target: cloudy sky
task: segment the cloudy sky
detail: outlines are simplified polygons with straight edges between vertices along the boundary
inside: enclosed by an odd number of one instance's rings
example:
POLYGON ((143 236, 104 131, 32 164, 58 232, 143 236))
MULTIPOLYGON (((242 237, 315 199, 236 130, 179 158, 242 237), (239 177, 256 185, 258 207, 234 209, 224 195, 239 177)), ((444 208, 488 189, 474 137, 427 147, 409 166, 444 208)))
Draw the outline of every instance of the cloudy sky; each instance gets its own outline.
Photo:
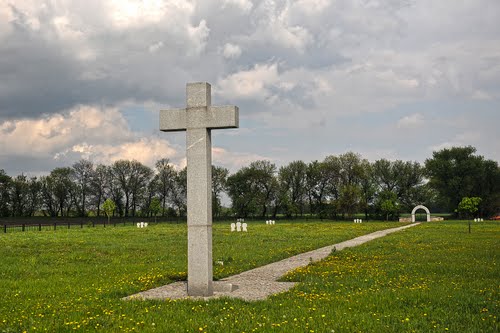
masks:
POLYGON ((98 163, 109 164, 119 159, 136 159, 150 166, 159 158, 166 157, 179 167, 185 163, 185 133, 160 133, 158 118, 159 109, 177 108, 185 106, 185 86, 187 82, 208 81, 212 86, 212 105, 234 104, 240 107, 240 129, 213 131, 213 162, 234 171, 256 159, 268 159, 280 166, 295 160, 309 161, 353 151, 372 161, 382 158, 424 161, 436 150, 452 146, 474 145, 486 159, 500 160, 500 0, 220 0, 86 0, 57 0, 52 1, 0 0, 0 167, 10 175, 46 173, 58 166, 69 166, 83 157, 98 163))

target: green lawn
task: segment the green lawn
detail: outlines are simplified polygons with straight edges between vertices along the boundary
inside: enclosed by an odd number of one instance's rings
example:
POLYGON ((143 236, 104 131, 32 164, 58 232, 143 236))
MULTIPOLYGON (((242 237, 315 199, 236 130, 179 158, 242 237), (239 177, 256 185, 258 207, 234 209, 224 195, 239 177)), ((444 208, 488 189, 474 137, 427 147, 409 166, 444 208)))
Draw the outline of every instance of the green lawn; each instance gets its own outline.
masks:
MULTIPOLYGON (((444 222, 423 224, 352 249, 337 252, 324 261, 291 273, 283 279, 303 282, 289 292, 255 303, 229 299, 202 301, 120 301, 121 297, 186 277, 186 225, 160 224, 141 229, 131 227, 68 229, 0 234, 0 332, 64 332, 68 331, 139 332, 347 332, 409 332, 414 331, 498 332, 500 227, 498 223, 487 222, 474 224, 470 235, 465 222, 444 222)), ((311 222, 279 222, 274 226, 249 222, 249 233, 230 233, 228 223, 214 225, 214 260, 224 260, 224 266, 214 265, 214 278, 220 278, 306 251, 377 230, 402 224, 374 222, 363 223, 311 222)))

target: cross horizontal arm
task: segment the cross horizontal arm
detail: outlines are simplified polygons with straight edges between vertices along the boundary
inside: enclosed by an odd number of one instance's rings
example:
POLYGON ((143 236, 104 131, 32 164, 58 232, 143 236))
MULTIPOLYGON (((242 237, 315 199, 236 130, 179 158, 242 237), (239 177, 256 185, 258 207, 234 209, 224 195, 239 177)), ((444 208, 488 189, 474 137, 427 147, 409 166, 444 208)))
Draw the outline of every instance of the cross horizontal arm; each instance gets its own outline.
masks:
POLYGON ((234 106, 211 106, 208 108, 207 119, 207 128, 215 129, 234 128, 239 128, 239 111, 238 107, 234 106))
POLYGON ((212 129, 239 128, 239 109, 235 106, 211 106, 209 107, 195 107, 184 109, 160 110, 160 130, 165 132, 182 131, 189 129, 201 128, 212 129))
POLYGON ((165 132, 184 131, 187 129, 186 113, 186 109, 173 109, 169 110, 160 110, 160 130, 165 132))

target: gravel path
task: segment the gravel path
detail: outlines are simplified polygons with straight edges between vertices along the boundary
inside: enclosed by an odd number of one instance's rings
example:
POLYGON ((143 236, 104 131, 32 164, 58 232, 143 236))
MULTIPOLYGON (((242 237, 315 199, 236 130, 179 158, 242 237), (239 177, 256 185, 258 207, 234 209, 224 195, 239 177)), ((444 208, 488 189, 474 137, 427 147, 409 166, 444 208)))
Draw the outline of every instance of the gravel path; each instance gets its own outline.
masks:
POLYGON ((273 263, 250 270, 218 281, 214 281, 214 295, 209 297, 191 297, 187 295, 187 282, 183 281, 174 283, 135 294, 124 298, 125 300, 138 299, 183 299, 187 298, 194 299, 207 299, 223 297, 227 297, 238 298, 249 301, 253 301, 266 299, 270 295, 287 291, 297 284, 294 282, 277 282, 277 280, 290 271, 300 267, 307 266, 309 263, 322 260, 330 254, 334 248, 338 251, 348 247, 353 247, 394 232, 418 225, 420 223, 414 223, 405 226, 378 231, 336 244, 328 246, 304 253, 273 263))

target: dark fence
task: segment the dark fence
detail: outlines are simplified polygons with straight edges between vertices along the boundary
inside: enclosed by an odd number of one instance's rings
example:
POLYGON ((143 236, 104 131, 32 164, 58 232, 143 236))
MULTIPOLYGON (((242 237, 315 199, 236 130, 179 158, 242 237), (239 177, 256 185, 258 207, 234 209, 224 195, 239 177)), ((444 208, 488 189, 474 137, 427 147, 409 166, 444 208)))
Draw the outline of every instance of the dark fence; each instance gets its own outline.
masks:
POLYGON ((32 231, 38 231, 64 229, 82 228, 89 227, 99 227, 103 228, 107 227, 126 226, 126 225, 133 226, 140 222, 155 223, 182 223, 186 221, 186 218, 172 218, 158 217, 155 222, 155 217, 139 217, 117 218, 113 218, 108 222, 108 218, 75 218, 65 218, 31 217, 29 218, 10 218, 0 219, 0 223, 1 229, 0 233, 32 231))
MULTIPOLYGON (((97 227, 103 228, 121 226, 134 226, 140 222, 146 222, 150 224, 161 224, 165 223, 176 224, 186 223, 186 217, 156 217, 156 221, 154 217, 117 217, 111 218, 109 222, 107 218, 103 217, 9 217, 7 218, 0 218, 0 233, 35 231, 82 228, 97 227)), ((296 221, 319 220, 316 217, 304 215, 305 216, 290 217, 278 216, 274 218, 266 217, 247 217, 244 219, 248 222, 265 221, 266 219, 296 221)), ((213 222, 218 223, 235 222, 237 217, 225 217, 213 217, 213 222)), ((334 220, 324 218, 323 221, 332 221, 334 220)))

